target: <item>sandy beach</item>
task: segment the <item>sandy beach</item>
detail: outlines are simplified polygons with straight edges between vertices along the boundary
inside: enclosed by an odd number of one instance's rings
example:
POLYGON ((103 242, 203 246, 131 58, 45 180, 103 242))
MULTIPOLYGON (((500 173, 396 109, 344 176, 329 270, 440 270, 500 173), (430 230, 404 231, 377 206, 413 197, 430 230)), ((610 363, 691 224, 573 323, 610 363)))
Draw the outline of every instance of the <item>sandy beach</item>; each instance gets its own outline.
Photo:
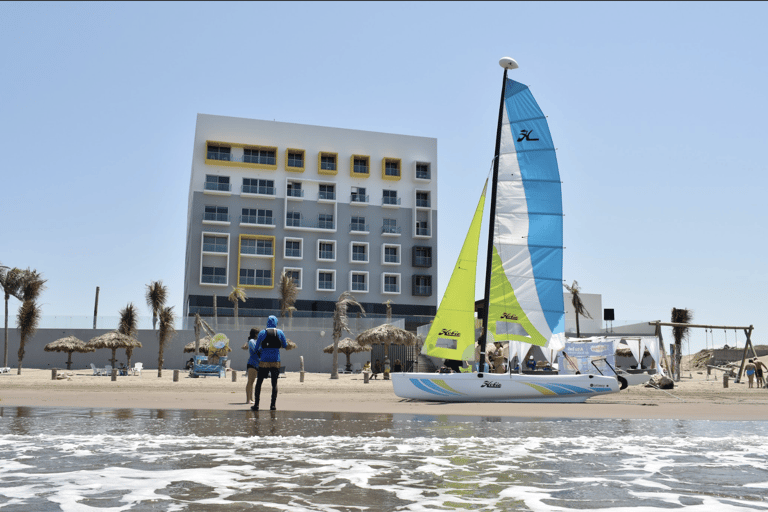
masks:
MULTIPOLYGON (((723 387, 722 373, 718 372, 707 378, 706 372, 684 372, 682 379, 673 390, 666 391, 640 386, 633 386, 617 394, 593 398, 582 404, 520 404, 480 403, 460 404, 407 401, 394 396, 391 381, 378 378, 365 384, 363 374, 341 374, 338 380, 331 380, 329 374, 307 373, 302 383, 298 372, 288 373, 279 380, 278 410, 312 412, 345 412, 403 414, 491 416, 525 418, 571 418, 749 420, 768 420, 768 389, 748 388, 746 383, 735 384, 731 379, 728 389, 723 387)), ((226 378, 210 377, 192 378, 185 372, 180 372, 179 381, 173 383, 173 370, 164 370, 161 378, 157 378, 157 370, 145 369, 140 376, 120 376, 113 382, 110 377, 92 375, 91 370, 59 370, 66 378, 52 381, 50 370, 24 369, 19 376, 13 368, 11 373, 0 374, 0 406, 180 409, 233 410, 249 408, 245 403, 245 373, 238 372, 235 383, 228 372, 226 378)), ((262 391, 262 403, 269 404, 270 385, 267 380, 262 391)))

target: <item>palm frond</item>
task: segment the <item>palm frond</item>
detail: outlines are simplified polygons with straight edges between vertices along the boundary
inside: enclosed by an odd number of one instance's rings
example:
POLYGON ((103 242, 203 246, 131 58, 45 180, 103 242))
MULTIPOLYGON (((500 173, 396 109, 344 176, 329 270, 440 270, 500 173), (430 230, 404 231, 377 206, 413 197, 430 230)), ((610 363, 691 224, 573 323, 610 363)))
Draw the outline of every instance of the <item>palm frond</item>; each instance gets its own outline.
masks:
POLYGON ((161 310, 165 305, 167 298, 167 288, 163 286, 162 281, 155 281, 147 285, 146 298, 147 304, 151 311, 152 315, 153 329, 155 328, 156 322, 161 310))
POLYGON ((349 306, 358 306, 365 317, 365 311, 363 307, 354 297, 349 291, 345 291, 340 296, 336 303, 334 315, 334 320, 333 335, 335 339, 340 338, 343 330, 345 330, 351 334, 352 332, 348 326, 348 320, 347 311, 349 306))
POLYGON ((137 330, 138 316, 138 312, 133 303, 128 303, 126 307, 119 311, 120 318, 118 328, 118 332, 131 336, 135 336, 137 330))
POLYGON ((247 298, 247 294, 245 289, 238 286, 239 287, 232 287, 232 290, 228 297, 228 300, 233 303, 237 301, 245 302, 247 298))
POLYGON ((577 281, 574 280, 572 285, 570 287, 566 284, 562 285, 572 294, 572 305, 574 309, 575 314, 578 315, 583 316, 587 318, 592 319, 591 315, 587 310, 582 301, 580 297, 580 288, 577 281))
POLYGON ((18 353, 19 369, 21 364, 25 351, 25 346, 28 341, 36 332, 40 318, 40 309, 34 300, 29 300, 23 302, 18 312, 17 319, 20 336, 20 344, 18 353))
POLYGON ((298 292, 296 284, 291 276, 285 271, 283 271, 280 278, 279 288, 280 300, 280 313, 281 317, 284 317, 286 312, 293 306, 297 298, 298 292))
POLYGON ((23 273, 22 282, 20 286, 20 290, 21 300, 26 301, 33 300, 31 301, 37 300, 40 294, 45 288, 46 280, 42 279, 41 274, 36 270, 30 270, 28 267, 23 273))
POLYGON ((158 316, 159 322, 159 328, 158 333, 160 344, 163 347, 176 333, 174 322, 175 317, 173 311, 173 306, 163 308, 158 316))
POLYGON ((0 283, 5 293, 6 300, 12 296, 20 300, 22 299, 21 290, 25 272, 18 268, 12 268, 14 269, 7 270, 0 274, 0 283))
MULTIPOLYGON (((671 323, 690 323, 693 318, 693 311, 686 309, 682 309, 672 308, 671 317, 671 323)), ((677 326, 672 328, 674 340, 676 344, 680 345, 683 340, 687 340, 689 336, 690 330, 688 327, 677 326)))

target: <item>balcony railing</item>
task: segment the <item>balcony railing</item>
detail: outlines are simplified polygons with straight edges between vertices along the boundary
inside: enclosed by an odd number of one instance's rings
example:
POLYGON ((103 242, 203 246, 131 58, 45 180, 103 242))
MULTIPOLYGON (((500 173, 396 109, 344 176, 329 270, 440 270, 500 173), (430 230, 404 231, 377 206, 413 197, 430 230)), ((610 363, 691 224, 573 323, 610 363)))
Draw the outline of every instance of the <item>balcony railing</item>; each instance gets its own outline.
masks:
POLYGON ((432 288, 431 286, 423 285, 418 285, 414 287, 414 291, 413 295, 420 296, 431 296, 432 294, 432 288))
POLYGON ((302 256, 301 251, 300 249, 286 249, 285 253, 285 257, 290 257, 299 258, 302 256))
POLYGON ((272 196, 276 195, 276 188, 274 187, 265 186, 243 185, 242 188, 242 193, 249 194, 269 195, 272 196))
POLYGON ((288 190, 287 188, 286 195, 289 197, 304 197, 304 190, 302 189, 289 188, 288 190))
POLYGON ((203 215, 203 221, 224 222, 230 222, 230 214, 219 213, 205 212, 203 215))
POLYGON ((419 179, 430 179, 430 172, 429 170, 421 169, 417 168, 416 173, 416 178, 419 179))
POLYGON ((223 245, 215 243, 203 243, 203 252, 225 253, 227 252, 227 248, 226 244, 223 245))
MULTIPOLYGON (((242 162, 247 163, 259 164, 268 165, 276 165, 276 157, 273 155, 243 155, 242 162)), ((232 161, 237 161, 236 159, 232 161)))
POLYGON ((430 203, 431 203, 429 199, 419 198, 418 197, 416 201, 417 207, 430 207, 430 203))
POLYGON ((421 236, 430 236, 431 231, 429 227, 417 227, 416 230, 416 235, 421 236))
POLYGON ((335 192, 324 191, 320 191, 318 197, 321 200, 334 200, 336 199, 335 194, 335 192))
POLYGON ((398 197, 384 196, 382 198, 382 204, 385 205, 400 205, 401 203, 401 198, 398 197))
POLYGON ((205 182, 204 189, 207 190, 212 191, 231 192, 231 183, 207 182, 205 182))
POLYGON ((425 267, 431 267, 432 265, 432 259, 431 257, 421 256, 423 257, 417 256, 414 260, 414 266, 425 267))
POLYGON ((369 226, 368 224, 356 223, 351 223, 350 226, 350 231, 353 232, 369 232, 369 226))
POLYGON ((385 255, 385 263, 394 264, 399 264, 400 260, 398 256, 396 255, 385 255))
POLYGON ((287 217, 286 220, 286 226, 289 227, 310 228, 313 229, 335 229, 335 225, 334 221, 323 220, 319 220, 316 222, 308 220, 303 218, 287 217))
POLYGON ((352 193, 349 201, 353 202, 364 203, 368 203, 369 201, 369 196, 367 195, 352 193))
POLYGON ((209 284, 226 284, 226 276, 206 275, 205 274, 201 276, 201 282, 209 284))
POLYGON ((241 276, 239 279, 239 284, 243 285, 260 286, 272 286, 272 281, 271 277, 247 277, 241 276))
POLYGON ((356 291, 367 292, 368 288, 366 283, 361 283, 353 282, 352 285, 352 291, 356 291))
POLYGON ((246 255, 273 256, 274 253, 271 247, 267 248, 262 247, 244 246, 241 249, 241 254, 246 255))
POLYGON ((319 251, 319 255, 318 258, 322 260, 333 260, 335 259, 334 255, 334 251, 322 250, 324 251, 319 251))
POLYGON ((368 262, 367 254, 365 254, 353 253, 352 257, 352 261, 361 262, 368 262))
POLYGON ((398 226, 388 226, 386 225, 382 227, 382 233, 385 234, 400 234, 402 229, 398 226))
POLYGON ((207 154, 207 159, 211 160, 230 161, 231 157, 231 153, 222 153, 210 151, 208 151, 207 154))
POLYGON ((385 292, 395 293, 399 293, 399 285, 397 284, 385 284, 384 289, 385 292))
POLYGON ((268 226, 275 226, 274 217, 270 216, 246 215, 240 215, 240 223, 243 224, 261 225, 268 226))

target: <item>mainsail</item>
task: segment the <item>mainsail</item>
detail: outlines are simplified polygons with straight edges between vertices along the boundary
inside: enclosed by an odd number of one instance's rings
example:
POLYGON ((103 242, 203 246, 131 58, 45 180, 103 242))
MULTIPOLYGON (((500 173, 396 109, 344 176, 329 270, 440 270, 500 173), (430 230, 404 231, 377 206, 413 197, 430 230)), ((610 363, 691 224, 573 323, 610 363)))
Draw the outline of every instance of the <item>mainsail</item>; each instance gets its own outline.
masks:
POLYGON ((544 346, 554 338, 562 339, 564 335, 564 309, 562 285, 563 237, 561 186, 555 150, 545 117, 526 85, 507 79, 502 120, 497 187, 496 216, 492 219, 493 235, 492 271, 489 298, 488 330, 495 341, 518 341, 544 346))
POLYGON ((474 361, 475 334, 474 313, 475 281, 480 233, 487 186, 486 180, 477 208, 450 280, 422 349, 422 353, 435 357, 463 361, 474 361))

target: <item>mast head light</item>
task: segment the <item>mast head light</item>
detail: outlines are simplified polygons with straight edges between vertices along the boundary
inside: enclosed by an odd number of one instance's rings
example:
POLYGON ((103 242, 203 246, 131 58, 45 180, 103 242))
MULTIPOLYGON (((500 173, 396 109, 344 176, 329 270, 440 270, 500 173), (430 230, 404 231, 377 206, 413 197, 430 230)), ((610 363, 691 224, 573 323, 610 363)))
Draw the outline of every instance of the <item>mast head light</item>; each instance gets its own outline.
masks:
POLYGON ((505 57, 501 59, 500 59, 499 63, 501 67, 510 70, 519 68, 518 64, 513 58, 509 57, 505 57))

